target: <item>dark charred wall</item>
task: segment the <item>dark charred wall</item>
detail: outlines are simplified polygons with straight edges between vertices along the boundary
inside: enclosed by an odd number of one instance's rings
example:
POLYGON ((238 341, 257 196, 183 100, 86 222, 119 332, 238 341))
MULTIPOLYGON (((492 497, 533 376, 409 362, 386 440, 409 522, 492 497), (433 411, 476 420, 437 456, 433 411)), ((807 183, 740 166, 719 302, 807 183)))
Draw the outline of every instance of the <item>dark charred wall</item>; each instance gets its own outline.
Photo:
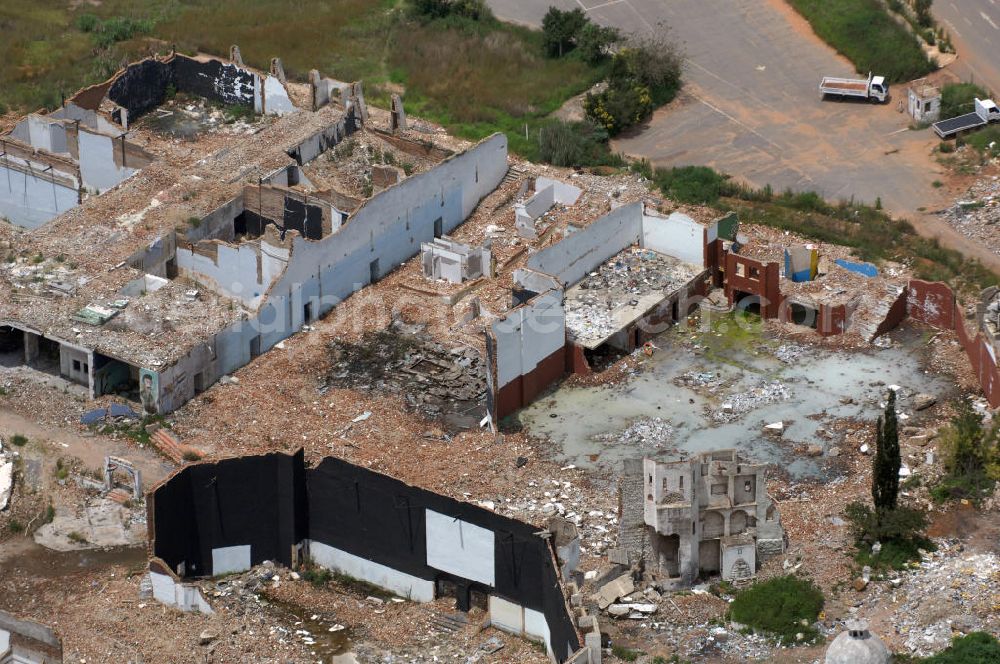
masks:
POLYGON ((193 94, 228 105, 255 106, 255 93, 254 74, 235 65, 216 60, 201 61, 177 54, 171 61, 174 84, 177 90, 193 94))
POLYGON ((146 59, 128 66, 112 83, 106 95, 109 99, 127 110, 130 122, 164 102, 168 85, 173 84, 173 70, 170 64, 154 59, 146 59))

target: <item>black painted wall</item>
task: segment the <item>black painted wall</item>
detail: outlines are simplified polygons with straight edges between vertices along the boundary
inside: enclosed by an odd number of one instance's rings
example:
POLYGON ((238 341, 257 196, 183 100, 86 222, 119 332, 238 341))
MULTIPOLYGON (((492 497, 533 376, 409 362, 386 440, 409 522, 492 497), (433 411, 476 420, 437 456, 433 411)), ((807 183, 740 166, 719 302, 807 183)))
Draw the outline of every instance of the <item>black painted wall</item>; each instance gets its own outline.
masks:
POLYGON ((211 549, 251 543, 252 565, 271 559, 290 566, 292 545, 309 538, 422 579, 448 578, 466 587, 477 585, 471 580, 454 578, 427 565, 425 512, 428 508, 494 532, 495 587, 489 592, 527 608, 542 612, 548 622, 553 650, 559 662, 566 660, 580 645, 572 619, 568 613, 549 543, 535 534, 537 527, 419 488, 333 457, 325 459, 316 467, 306 470, 301 449, 294 457, 277 453, 189 466, 154 491, 150 500, 154 516, 153 553, 174 569, 183 559, 189 575, 211 575, 211 549))
POLYGON ((134 122, 138 117, 164 102, 167 88, 173 81, 173 69, 169 64, 153 59, 147 59, 131 65, 116 79, 109 89, 107 95, 110 100, 127 109, 129 121, 134 122))
POLYGON ((211 464, 197 464, 186 467, 152 494, 154 525, 154 555, 164 560, 174 571, 182 561, 189 576, 212 575, 212 548, 250 544, 252 566, 269 559, 291 566, 291 547, 307 537, 308 509, 305 490, 303 454, 301 450, 293 456, 276 453, 230 459, 211 464))
POLYGON ((254 78, 253 74, 234 65, 212 60, 204 62, 177 54, 171 62, 173 70, 174 84, 177 90, 193 94, 228 105, 238 105, 254 107, 254 78))

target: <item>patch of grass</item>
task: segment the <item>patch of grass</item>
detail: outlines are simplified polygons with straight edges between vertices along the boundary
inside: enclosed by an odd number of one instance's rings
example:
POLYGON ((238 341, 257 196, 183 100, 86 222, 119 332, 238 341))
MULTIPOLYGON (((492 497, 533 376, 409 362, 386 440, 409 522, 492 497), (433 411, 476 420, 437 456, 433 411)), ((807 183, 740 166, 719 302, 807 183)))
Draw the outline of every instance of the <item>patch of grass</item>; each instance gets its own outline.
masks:
POLYGON ((51 523, 55 517, 55 509, 53 505, 49 503, 43 515, 42 523, 45 524, 51 523))
POLYGON ((1000 157, 1000 126, 996 125, 991 125, 974 132, 965 137, 966 143, 978 151, 990 157, 1000 157))
POLYGON ((864 544, 859 544, 854 559, 858 566, 869 566, 874 570, 884 569, 901 570, 906 569, 911 561, 920 561, 920 549, 927 551, 936 551, 936 545, 929 539, 918 537, 913 539, 895 540, 889 540, 882 542, 882 548, 877 556, 872 554, 870 545, 864 544))
POLYGON ((943 182, 939 180, 934 180, 932 183, 932 187, 936 188, 940 188, 943 186, 943 182))
POLYGON ((941 92, 941 100, 940 119, 943 120, 974 112, 974 98, 986 99, 990 96, 984 89, 974 83, 950 83, 943 86, 941 92))
POLYGON ((628 648, 617 644, 612 644, 612 654, 620 660, 628 662, 635 662, 640 656, 644 654, 642 651, 628 648))
POLYGON ((824 603, 823 594, 811 581, 793 576, 782 576, 759 582, 737 594, 729 609, 729 615, 732 620, 773 636, 786 645, 800 642, 811 642, 820 636, 812 626, 817 620, 824 603), (802 633, 805 638, 801 640, 796 639, 796 633, 802 633))
POLYGON ((984 664, 1000 662, 1000 642, 993 635, 983 632, 974 632, 964 636, 955 637, 951 645, 943 651, 929 658, 918 660, 927 664, 984 664))
POLYGON ((877 75, 884 75, 889 82, 902 82, 918 78, 935 70, 938 66, 929 60, 922 50, 916 38, 905 28, 892 19, 879 0, 787 0, 809 22, 817 35, 850 60, 858 72, 866 74, 870 71, 877 75))
POLYGON ((79 544, 84 544, 89 543, 85 536, 76 531, 72 531, 66 536, 71 542, 79 544))
POLYGON ((18 447, 22 447, 28 443, 28 438, 22 434, 17 433, 11 436, 10 441, 11 444, 18 447))
POLYGON ((302 578, 317 587, 325 586, 328 582, 332 580, 333 576, 332 572, 326 568, 318 566, 310 566, 301 573, 302 578))
POLYGON ((24 531, 25 527, 22 523, 16 519, 11 519, 8 524, 8 529, 12 534, 18 534, 24 531))
POLYGON ((58 458, 56 461, 55 475, 58 480, 66 480, 69 475, 69 470, 64 464, 62 459, 58 458))

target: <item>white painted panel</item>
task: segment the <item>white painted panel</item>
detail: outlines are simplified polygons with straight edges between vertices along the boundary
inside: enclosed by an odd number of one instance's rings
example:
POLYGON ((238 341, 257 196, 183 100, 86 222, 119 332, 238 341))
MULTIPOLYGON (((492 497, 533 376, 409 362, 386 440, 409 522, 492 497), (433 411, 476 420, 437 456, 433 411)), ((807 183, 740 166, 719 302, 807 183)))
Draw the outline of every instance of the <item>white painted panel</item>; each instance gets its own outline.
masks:
POLYGON ((494 548, 495 537, 493 532, 453 517, 425 509, 427 562, 429 566, 460 577, 493 586, 495 582, 494 548))
POLYGON ((548 187, 552 187, 554 201, 564 205, 574 205, 583 191, 579 188, 561 181, 545 177, 540 177, 536 179, 536 190, 540 190, 548 187))
POLYGON ((524 632, 526 636, 543 641, 545 643, 547 652, 550 658, 553 658, 553 653, 549 628, 547 622, 543 613, 530 609, 524 609, 524 632))
POLYGON ((251 568, 251 549, 250 545, 238 545, 234 546, 217 548, 212 549, 212 572, 213 576, 217 576, 234 572, 244 571, 251 568))
POLYGON ((320 542, 310 541, 310 554, 313 561, 322 566, 370 583, 386 589, 402 597, 407 597, 414 601, 429 602, 434 599, 434 583, 368 560, 320 542))
POLYGON ((264 81, 264 95, 265 99, 264 106, 265 110, 268 115, 282 115, 293 112, 296 110, 289 97, 284 85, 275 77, 268 75, 264 81))
POLYGON ((495 627, 501 630, 520 636, 524 630, 524 609, 519 605, 498 597, 491 595, 489 601, 490 623, 495 627))
POLYGON ((704 227, 686 215, 679 213, 673 213, 667 218, 643 215, 643 247, 653 250, 699 266, 704 265, 704 227))
POLYGON ((4 656, 9 654, 10 646, 10 632, 0 629, 0 656, 4 656))

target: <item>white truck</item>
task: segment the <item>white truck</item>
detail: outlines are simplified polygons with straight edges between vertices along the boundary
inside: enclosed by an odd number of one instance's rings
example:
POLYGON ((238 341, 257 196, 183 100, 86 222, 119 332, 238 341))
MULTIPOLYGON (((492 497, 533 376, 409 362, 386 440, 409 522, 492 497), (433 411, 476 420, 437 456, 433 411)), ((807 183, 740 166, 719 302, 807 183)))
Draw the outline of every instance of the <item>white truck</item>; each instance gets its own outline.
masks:
POLYGON ((977 98, 974 101, 974 112, 940 121, 932 125, 935 132, 940 138, 945 139, 962 132, 982 126, 995 121, 1000 121, 1000 110, 993 100, 981 100, 977 98))
POLYGON ((873 76, 870 72, 867 79, 852 79, 832 77, 824 77, 821 82, 819 88, 821 95, 841 98, 848 97, 867 99, 873 103, 886 103, 889 98, 889 88, 883 76, 873 76))

